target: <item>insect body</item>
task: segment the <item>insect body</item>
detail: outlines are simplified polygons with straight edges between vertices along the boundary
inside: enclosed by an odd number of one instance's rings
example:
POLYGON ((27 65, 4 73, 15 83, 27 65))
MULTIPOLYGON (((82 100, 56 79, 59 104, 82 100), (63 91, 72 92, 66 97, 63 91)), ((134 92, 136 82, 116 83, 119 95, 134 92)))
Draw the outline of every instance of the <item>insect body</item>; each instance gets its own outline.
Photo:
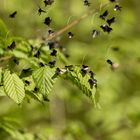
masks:
POLYGON ((114 10, 115 11, 121 11, 122 7, 118 5, 115 5, 114 10))
POLYGON ((49 5, 53 5, 51 4, 55 1, 53 0, 44 0, 44 2, 45 6, 49 5))
POLYGON ((55 49, 49 54, 52 56, 56 56, 57 55, 57 51, 55 49))
POLYGON ((41 15, 42 13, 46 13, 46 11, 40 8, 38 10, 38 14, 41 15))
POLYGON ((52 20, 50 17, 46 17, 44 23, 45 24, 49 26, 51 25, 49 24, 53 21, 52 20))
POLYGON ((108 15, 108 11, 106 10, 101 16, 100 14, 100 18, 104 20, 105 20, 108 15))
POLYGON ((106 32, 110 33, 112 30, 112 28, 105 24, 103 25, 101 25, 100 28, 102 28, 103 31, 106 32))
POLYGON ((109 26, 113 23, 115 22, 115 17, 111 17, 113 18, 107 20, 107 22, 109 26))
POLYGON ((13 41, 10 46, 6 47, 10 50, 13 50, 16 46, 16 45, 15 41, 13 41))
POLYGON ((84 5, 86 6, 90 6, 91 3, 87 0, 84 0, 84 5))
POLYGON ((14 12, 8 16, 11 18, 15 18, 16 14, 17 16, 17 11, 14 12))
POLYGON ((71 38, 75 35, 71 32, 68 32, 68 38, 72 39, 71 38))

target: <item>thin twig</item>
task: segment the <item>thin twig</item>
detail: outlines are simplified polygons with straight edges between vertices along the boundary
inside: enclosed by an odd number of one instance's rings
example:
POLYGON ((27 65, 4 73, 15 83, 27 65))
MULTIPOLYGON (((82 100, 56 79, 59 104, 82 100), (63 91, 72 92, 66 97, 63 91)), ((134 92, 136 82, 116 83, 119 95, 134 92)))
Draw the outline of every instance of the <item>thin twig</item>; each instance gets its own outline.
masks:
POLYGON ((50 40, 54 39, 62 34, 67 31, 74 26, 78 24, 84 19, 97 12, 98 12, 103 8, 107 7, 109 3, 107 3, 105 4, 100 6, 100 8, 95 10, 92 10, 85 14, 79 18, 75 20, 71 23, 67 25, 55 33, 51 34, 46 40, 46 41, 50 41, 50 40))
POLYGON ((61 29, 57 32, 51 35, 47 38, 47 41, 51 40, 59 36, 68 30, 72 27, 78 24, 79 22, 87 17, 93 13, 94 12, 89 12, 89 13, 84 15, 78 19, 74 20, 74 21, 63 28, 61 29))
MULTIPOLYGON (((106 4, 99 6, 101 7, 95 10, 92 10, 85 14, 79 18, 75 20, 61 29, 55 33, 51 34, 46 40, 46 41, 50 41, 50 40, 54 39, 62 34, 67 31, 71 28, 79 23, 86 18, 93 14, 98 12, 102 9, 108 6, 109 2, 106 3, 106 4)), ((0 60, 0 62, 5 61, 9 61, 7 60, 11 59, 12 56, 4 56, 6 57, 1 57, 0 60)))
POLYGON ((2 61, 5 61, 11 59, 12 56, 4 56, 6 57, 1 57, 0 59, 0 63, 2 61))

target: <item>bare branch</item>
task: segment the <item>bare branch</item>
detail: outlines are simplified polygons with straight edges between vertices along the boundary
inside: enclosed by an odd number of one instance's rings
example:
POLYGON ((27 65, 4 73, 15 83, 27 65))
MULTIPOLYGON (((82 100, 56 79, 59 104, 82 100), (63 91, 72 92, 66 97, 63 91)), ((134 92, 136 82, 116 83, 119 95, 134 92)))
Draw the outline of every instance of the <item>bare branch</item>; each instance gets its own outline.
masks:
POLYGON ((74 26, 78 24, 83 20, 93 14, 100 11, 101 9, 107 7, 109 3, 105 3, 107 4, 101 5, 100 6, 98 9, 89 11, 89 12, 85 14, 79 18, 75 20, 71 23, 67 25, 55 33, 51 34, 46 40, 46 41, 50 41, 50 40, 54 39, 62 34, 67 31, 74 26))

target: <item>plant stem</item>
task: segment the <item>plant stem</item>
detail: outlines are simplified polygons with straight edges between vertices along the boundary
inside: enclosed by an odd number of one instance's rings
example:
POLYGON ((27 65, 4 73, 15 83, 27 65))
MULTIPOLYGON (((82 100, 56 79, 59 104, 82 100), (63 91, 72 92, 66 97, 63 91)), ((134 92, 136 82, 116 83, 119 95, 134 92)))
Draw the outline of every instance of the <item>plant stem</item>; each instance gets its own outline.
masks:
POLYGON ((11 59, 11 56, 4 56, 6 57, 1 57, 0 59, 0 63, 2 61, 5 61, 11 59))
POLYGON ((58 31, 50 35, 46 40, 46 41, 50 41, 54 39, 62 34, 67 31, 74 26, 78 24, 83 20, 93 14, 100 11, 101 9, 107 7, 109 3, 107 2, 106 4, 99 6, 101 7, 95 10, 92 10, 85 14, 79 18, 75 20, 61 29, 58 31))

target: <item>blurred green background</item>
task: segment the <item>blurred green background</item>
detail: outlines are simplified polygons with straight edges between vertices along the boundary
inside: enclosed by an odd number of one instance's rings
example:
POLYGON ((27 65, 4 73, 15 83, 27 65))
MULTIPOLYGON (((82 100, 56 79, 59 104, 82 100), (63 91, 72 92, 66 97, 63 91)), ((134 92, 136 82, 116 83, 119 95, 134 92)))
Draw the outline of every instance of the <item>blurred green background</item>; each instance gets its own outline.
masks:
MULTIPOLYGON (((92 38, 91 33, 93 29, 100 29, 100 25, 104 23, 103 21, 98 18, 100 13, 90 16, 69 30, 73 32, 75 36, 71 39, 68 39, 66 32, 60 38, 60 43, 66 47, 70 55, 69 60, 72 64, 80 64, 84 63, 92 67, 96 75, 98 82, 98 89, 100 93, 100 107, 95 108, 89 99, 82 94, 79 90, 65 81, 59 81, 55 86, 50 96, 50 102, 45 105, 42 105, 34 101, 29 104, 25 102, 21 108, 7 98, 3 97, 0 97, 0 117, 11 118, 19 123, 18 130, 23 130, 27 140, 39 139, 46 140, 107 140, 140 140, 140 25, 140 7, 139 9, 140 1, 138 0, 121 0, 119 4, 123 7, 121 12, 115 12, 111 10, 114 5, 112 4, 106 8, 110 10, 110 16, 116 15, 117 19, 115 24, 112 25, 113 31, 111 34, 101 33, 100 37, 92 38), (119 67, 114 71, 112 71, 106 61, 107 59, 111 59, 119 67), (118 48, 116 52, 114 48, 118 48)), ((4 21, 8 28, 10 34, 28 39, 40 39, 43 37, 47 37, 47 32, 49 28, 43 24, 45 17, 50 16, 52 19, 51 29, 56 31, 67 25, 70 22, 84 14, 91 8, 99 7, 101 3, 104 3, 108 0, 90 0, 91 4, 91 7, 85 7, 82 0, 55 0, 52 6, 44 7, 43 1, 39 0, 0 0, 0 18, 4 21), (39 16, 37 11, 39 6, 47 11, 40 16, 39 16), (18 12, 15 19, 10 19, 9 14, 17 10, 18 12)), ((11 137, 5 132, 4 133, 1 129, 0 134, 0 140, 11 140, 16 139, 11 137)))

